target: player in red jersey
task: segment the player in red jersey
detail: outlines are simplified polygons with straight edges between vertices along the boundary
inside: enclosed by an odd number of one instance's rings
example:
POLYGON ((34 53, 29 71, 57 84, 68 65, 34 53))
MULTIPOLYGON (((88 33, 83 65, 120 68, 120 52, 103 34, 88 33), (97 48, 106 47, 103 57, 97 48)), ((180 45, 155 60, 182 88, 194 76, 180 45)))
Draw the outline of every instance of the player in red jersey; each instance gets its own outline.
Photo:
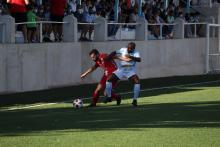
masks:
MULTIPOLYGON (((84 72, 81 76, 82 79, 87 76, 87 75, 95 70, 99 67, 103 69, 104 70, 104 74, 101 79, 94 92, 93 93, 93 98, 91 104, 88 106, 95 107, 99 97, 101 93, 102 92, 104 91, 106 84, 106 82, 109 76, 116 70, 117 70, 117 66, 115 62, 111 57, 104 53, 98 53, 100 52, 96 49, 92 49, 89 54, 91 58, 95 63, 96 64, 91 67, 85 72, 84 72)), ((112 94, 112 98, 116 100, 117 101, 117 105, 120 105, 121 101, 121 97, 120 96, 113 93, 112 94)), ((114 87, 116 86, 117 82, 113 82, 112 85, 114 87)))

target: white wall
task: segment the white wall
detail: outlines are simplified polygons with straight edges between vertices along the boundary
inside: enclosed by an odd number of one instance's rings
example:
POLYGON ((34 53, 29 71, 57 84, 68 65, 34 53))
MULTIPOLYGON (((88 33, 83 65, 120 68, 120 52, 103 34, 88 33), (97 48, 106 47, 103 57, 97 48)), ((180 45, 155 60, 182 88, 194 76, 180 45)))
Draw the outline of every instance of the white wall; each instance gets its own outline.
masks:
MULTIPOLYGON (((0 44, 0 68, 1 66, 0 75, 0 92, 16 92, 37 90, 63 86, 98 82, 98 81, 103 73, 99 70, 89 76, 82 82, 79 75, 93 64, 88 55, 91 49, 96 48, 104 52, 110 53, 110 52, 125 46, 129 43, 125 41, 111 41, 109 42, 94 42, 72 43, 53 43, 31 44, 0 44)), ((141 79, 147 78, 183 75, 192 75, 203 74, 205 70, 205 38, 201 39, 168 40, 155 41, 136 41, 137 47, 141 54, 142 62, 137 64, 138 66, 138 73, 141 79)))

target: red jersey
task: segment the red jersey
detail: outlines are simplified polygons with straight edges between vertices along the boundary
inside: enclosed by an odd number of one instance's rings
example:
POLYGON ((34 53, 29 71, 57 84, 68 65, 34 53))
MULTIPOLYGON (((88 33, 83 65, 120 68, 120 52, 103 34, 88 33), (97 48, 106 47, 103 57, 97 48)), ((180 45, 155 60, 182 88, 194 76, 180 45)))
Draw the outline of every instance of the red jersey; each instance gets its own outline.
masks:
POLYGON ((51 4, 51 14, 60 16, 64 15, 65 8, 67 4, 67 0, 50 0, 51 4))
POLYGON ((10 7, 11 5, 10 9, 11 13, 24 13, 28 10, 26 10, 26 5, 24 0, 11 0, 10 3, 10 7))
POLYGON ((108 55, 104 53, 100 53, 99 58, 96 62, 96 66, 99 67, 100 67, 104 70, 104 74, 107 76, 114 72, 117 68, 117 65, 113 59, 106 60, 106 58, 108 55))

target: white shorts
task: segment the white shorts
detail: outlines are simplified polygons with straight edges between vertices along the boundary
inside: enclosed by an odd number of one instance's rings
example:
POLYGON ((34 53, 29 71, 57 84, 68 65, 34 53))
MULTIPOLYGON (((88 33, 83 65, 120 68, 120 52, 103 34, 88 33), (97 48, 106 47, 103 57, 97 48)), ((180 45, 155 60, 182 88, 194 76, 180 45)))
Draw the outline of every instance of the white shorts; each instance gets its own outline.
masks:
POLYGON ((115 72, 112 72, 120 79, 128 79, 134 75, 136 75, 136 71, 135 67, 122 67, 118 68, 115 72))

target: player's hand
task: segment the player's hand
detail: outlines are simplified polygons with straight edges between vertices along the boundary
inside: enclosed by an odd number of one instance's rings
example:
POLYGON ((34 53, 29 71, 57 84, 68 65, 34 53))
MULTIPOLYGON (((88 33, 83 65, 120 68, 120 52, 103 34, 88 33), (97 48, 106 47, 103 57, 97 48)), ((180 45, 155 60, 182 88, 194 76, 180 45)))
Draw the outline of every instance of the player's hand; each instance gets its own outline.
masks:
POLYGON ((128 62, 132 60, 131 59, 126 57, 118 57, 118 59, 124 61, 128 62))
POLYGON ((127 54, 124 56, 125 60, 123 60, 128 62, 132 60, 132 57, 128 54, 127 54))
POLYGON ((126 54, 125 57, 131 59, 132 61, 132 56, 131 56, 128 54, 126 54))

